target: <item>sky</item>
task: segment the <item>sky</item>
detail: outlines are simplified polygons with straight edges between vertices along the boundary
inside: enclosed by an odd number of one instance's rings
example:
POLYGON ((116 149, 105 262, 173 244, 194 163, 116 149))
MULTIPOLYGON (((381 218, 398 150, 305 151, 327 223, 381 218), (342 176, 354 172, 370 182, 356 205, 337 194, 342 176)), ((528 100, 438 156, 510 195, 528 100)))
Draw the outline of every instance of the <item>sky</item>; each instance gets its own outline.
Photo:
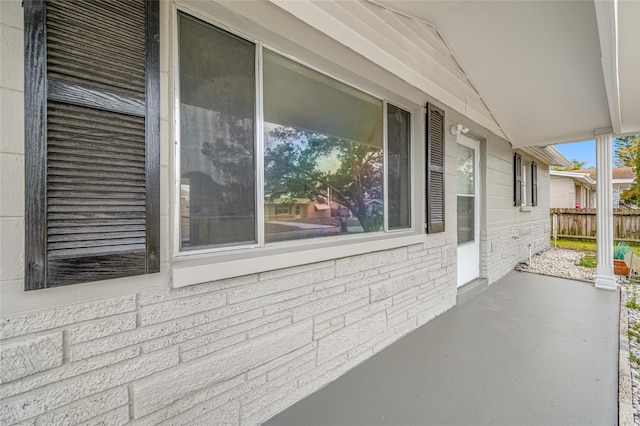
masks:
POLYGON ((587 163, 582 168, 594 168, 596 165, 596 155, 595 140, 591 140, 589 141, 555 145, 555 147, 565 157, 569 160, 575 159, 587 163))
MULTIPOLYGON (((591 140, 582 142, 563 144, 554 145, 563 156, 569 160, 575 159, 586 163, 583 167, 583 169, 596 167, 596 155, 595 140, 591 140)), ((616 159, 616 138, 613 138, 612 145, 612 166, 616 167, 615 163, 616 159)))

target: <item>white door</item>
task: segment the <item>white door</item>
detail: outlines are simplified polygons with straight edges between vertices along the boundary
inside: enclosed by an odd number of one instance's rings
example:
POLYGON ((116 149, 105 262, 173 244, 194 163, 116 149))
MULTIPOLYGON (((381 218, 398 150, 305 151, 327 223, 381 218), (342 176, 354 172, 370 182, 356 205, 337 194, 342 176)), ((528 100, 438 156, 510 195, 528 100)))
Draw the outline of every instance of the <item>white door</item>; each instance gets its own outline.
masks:
POLYGON ((477 278, 480 270, 479 241, 479 211, 478 182, 479 158, 478 154, 479 146, 478 142, 459 133, 457 140, 457 238, 458 245, 457 254, 457 283, 459 287, 477 278))

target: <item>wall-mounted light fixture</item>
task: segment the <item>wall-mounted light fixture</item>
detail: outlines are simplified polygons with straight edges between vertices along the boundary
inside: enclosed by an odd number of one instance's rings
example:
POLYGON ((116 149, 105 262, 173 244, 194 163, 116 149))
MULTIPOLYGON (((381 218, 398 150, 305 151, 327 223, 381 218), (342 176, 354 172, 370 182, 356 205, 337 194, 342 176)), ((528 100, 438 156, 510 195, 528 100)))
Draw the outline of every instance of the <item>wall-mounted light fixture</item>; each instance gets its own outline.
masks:
POLYGON ((450 129, 450 131, 452 135, 456 135, 460 133, 465 134, 469 132, 469 128, 464 127, 462 124, 458 123, 459 124, 452 125, 450 129))

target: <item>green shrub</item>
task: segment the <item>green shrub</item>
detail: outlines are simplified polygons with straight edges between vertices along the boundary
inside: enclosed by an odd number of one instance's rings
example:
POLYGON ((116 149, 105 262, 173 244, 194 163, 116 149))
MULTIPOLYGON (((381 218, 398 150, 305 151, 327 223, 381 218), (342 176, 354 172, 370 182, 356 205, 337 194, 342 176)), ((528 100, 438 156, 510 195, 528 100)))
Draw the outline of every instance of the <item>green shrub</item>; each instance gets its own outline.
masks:
POLYGON ((618 242, 614 250, 614 259, 616 259, 623 260, 629 248, 628 244, 622 242, 618 242))

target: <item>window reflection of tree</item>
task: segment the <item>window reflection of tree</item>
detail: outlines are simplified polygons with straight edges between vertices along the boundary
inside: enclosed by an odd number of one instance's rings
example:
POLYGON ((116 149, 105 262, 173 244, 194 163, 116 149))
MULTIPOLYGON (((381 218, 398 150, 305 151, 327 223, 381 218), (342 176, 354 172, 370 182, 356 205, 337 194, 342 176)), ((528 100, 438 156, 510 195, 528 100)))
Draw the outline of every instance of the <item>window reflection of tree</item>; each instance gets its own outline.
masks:
POLYGON ((462 159, 458 159, 457 172, 458 180, 463 186, 459 186, 458 192, 463 193, 469 195, 474 195, 469 192, 471 187, 472 189, 475 177, 474 172, 474 159, 472 153, 462 159))
POLYGON ((463 145, 458 145, 457 178, 458 185, 457 208, 457 224, 458 244, 474 241, 474 237, 475 197, 475 156, 473 150, 463 145))
POLYGON ((268 136, 269 140, 265 152, 265 198, 270 202, 280 194, 286 194, 293 197, 306 197, 310 199, 328 198, 330 188, 332 200, 348 209, 357 218, 365 232, 380 231, 383 227, 383 218, 382 209, 367 209, 367 200, 382 199, 383 165, 383 151, 377 147, 290 127, 278 126, 271 130, 268 136))

